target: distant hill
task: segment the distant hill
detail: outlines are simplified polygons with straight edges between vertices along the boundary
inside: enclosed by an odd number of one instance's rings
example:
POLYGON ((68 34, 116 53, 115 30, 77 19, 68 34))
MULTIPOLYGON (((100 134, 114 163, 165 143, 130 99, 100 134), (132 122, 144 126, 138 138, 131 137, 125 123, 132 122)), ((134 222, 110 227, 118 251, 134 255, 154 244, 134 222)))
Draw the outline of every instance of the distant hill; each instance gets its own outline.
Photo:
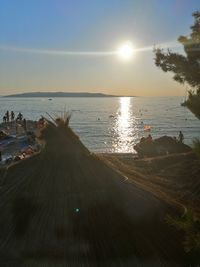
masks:
POLYGON ((113 95, 109 95, 100 93, 96 93, 80 92, 31 92, 29 93, 25 93, 15 94, 4 96, 5 97, 46 97, 50 98, 55 97, 117 97, 113 95))

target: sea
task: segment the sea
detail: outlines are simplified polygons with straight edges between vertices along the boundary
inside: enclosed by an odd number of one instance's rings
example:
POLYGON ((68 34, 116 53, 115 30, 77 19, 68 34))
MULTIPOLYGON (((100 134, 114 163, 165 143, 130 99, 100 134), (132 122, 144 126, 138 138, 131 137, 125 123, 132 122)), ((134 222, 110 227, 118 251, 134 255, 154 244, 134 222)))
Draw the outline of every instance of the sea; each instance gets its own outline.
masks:
POLYGON ((185 107, 180 104, 184 101, 183 97, 99 97, 95 98, 91 97, 78 97, 54 98, 50 99, 46 98, 10 98, 0 97, 0 118, 1 120, 7 110, 12 110, 16 113, 21 112, 26 119, 37 120, 42 116, 47 118, 61 116, 68 111, 71 115, 70 126, 79 136, 84 145, 93 152, 102 153, 135 153, 134 146, 142 137, 150 133, 154 139, 165 135, 174 137, 178 137, 179 131, 183 132, 185 144, 192 145, 194 138, 200 137, 200 121, 185 107))

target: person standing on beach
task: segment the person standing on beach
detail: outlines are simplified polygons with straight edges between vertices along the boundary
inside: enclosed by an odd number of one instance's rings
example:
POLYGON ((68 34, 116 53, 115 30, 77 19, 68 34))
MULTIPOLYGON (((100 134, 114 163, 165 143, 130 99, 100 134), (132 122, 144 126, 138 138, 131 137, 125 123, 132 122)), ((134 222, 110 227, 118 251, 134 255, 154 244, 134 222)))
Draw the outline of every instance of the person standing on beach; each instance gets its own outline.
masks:
POLYGON ((14 121, 15 117, 15 114, 12 110, 11 112, 11 121, 14 121))
POLYGON ((6 121, 9 122, 10 116, 8 109, 5 115, 6 117, 6 121))
POLYGON ((18 121, 22 121, 23 117, 22 113, 20 111, 19 113, 16 120, 18 121))
POLYGON ((6 123, 7 119, 5 114, 3 117, 3 123, 6 123))

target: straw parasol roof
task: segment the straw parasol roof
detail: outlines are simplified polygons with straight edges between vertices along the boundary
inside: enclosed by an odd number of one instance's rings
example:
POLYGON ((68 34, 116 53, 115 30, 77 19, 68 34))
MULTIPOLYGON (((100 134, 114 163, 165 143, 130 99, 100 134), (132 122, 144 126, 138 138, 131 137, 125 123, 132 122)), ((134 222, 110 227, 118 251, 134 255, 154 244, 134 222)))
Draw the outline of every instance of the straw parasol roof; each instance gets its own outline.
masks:
POLYGON ((1 188, 0 193, 0 266, 135 266, 141 263, 140 267, 151 262, 156 267, 163 263, 170 262, 171 266, 184 258, 179 244, 173 239, 169 240, 169 235, 174 234, 173 230, 168 228, 162 220, 168 206, 161 202, 150 194, 138 188, 108 166, 86 148, 69 126, 69 116, 64 119, 57 119, 53 121, 46 121, 46 125, 42 131, 39 138, 45 142, 44 148, 39 154, 15 164, 6 169, 0 169, 1 188))

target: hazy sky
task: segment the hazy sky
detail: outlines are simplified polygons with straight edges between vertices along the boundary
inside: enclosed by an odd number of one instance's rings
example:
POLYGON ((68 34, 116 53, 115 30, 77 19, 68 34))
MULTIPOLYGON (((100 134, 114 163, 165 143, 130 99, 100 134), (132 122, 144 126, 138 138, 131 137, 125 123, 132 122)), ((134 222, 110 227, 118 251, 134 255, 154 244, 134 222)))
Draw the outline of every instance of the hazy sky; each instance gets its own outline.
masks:
MULTIPOLYGON (((189 34, 189 28, 193 23, 192 13, 200 8, 200 0, 70 0, 0 0, 0 95, 19 92, 38 91, 77 91, 100 92, 119 95, 139 95, 143 96, 166 95, 185 95, 185 87, 179 85, 171 79, 171 75, 164 73, 154 66, 152 50, 136 53, 132 61, 124 63, 115 55, 100 56, 92 55, 68 55, 52 53, 43 53, 44 50, 85 51, 114 51, 125 41, 130 40, 138 48, 148 47, 159 43, 174 43, 179 35, 189 34)), ((178 51, 182 48, 174 48, 178 51)))

